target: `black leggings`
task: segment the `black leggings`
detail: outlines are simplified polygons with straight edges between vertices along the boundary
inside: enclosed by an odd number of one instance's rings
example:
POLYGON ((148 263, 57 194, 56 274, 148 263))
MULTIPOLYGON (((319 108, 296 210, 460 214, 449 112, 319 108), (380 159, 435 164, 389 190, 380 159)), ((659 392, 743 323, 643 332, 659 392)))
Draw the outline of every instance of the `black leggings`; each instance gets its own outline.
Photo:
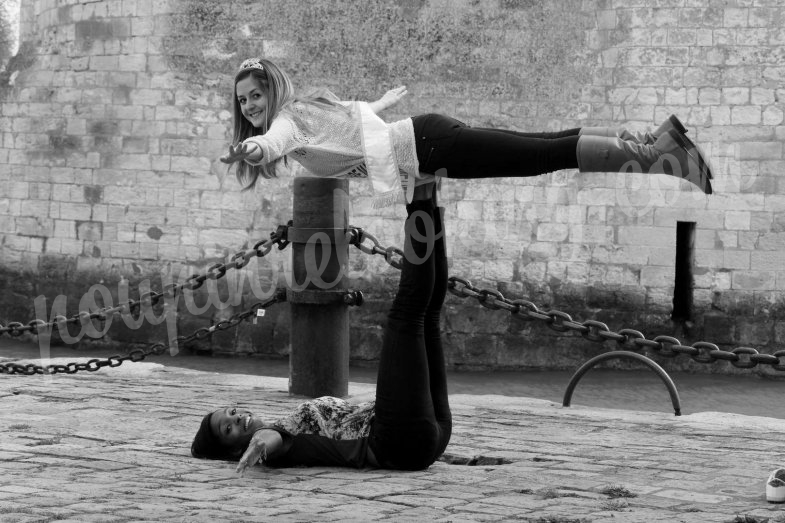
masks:
POLYGON ((447 264, 441 209, 435 207, 432 200, 414 202, 407 206, 403 264, 398 291, 388 314, 378 372, 374 423, 370 435, 370 445, 379 464, 384 468, 408 470, 421 470, 432 464, 443 452, 449 441, 452 428, 452 419, 448 399, 445 365, 440 329, 440 313, 447 289, 447 264))
MULTIPOLYGON (((447 289, 447 267, 442 209, 436 207, 433 199, 407 204, 403 265, 398 291, 388 314, 378 372, 374 423, 369 438, 369 444, 380 466, 393 469, 418 470, 428 467, 444 452, 451 436, 452 420, 448 399, 444 356, 440 330, 440 313, 447 289)), ((459 121, 439 115, 425 115, 413 118, 417 142, 417 152, 421 171, 457 178, 473 178, 509 176, 530 176, 561 169, 577 167, 576 153, 578 129, 554 133, 529 133, 469 128, 459 121)))
POLYGON ((564 169, 578 168, 577 157, 578 128, 558 132, 530 133, 482 128, 473 128, 455 119, 437 114, 428 114, 413 117, 416 148, 420 171, 444 177, 464 179, 470 178, 533 176, 564 169))

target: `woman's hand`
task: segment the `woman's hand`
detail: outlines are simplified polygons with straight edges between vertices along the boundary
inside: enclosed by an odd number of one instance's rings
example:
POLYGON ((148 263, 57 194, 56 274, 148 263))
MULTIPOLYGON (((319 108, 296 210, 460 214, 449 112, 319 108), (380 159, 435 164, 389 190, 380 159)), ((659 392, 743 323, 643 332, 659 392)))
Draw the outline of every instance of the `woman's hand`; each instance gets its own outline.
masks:
POLYGON ((220 161, 224 163, 231 164, 237 162, 243 161, 250 158, 253 161, 259 161, 261 158, 261 151, 258 145, 253 143, 248 144, 243 142, 235 146, 230 146, 228 153, 220 157, 220 161))
POLYGON ((376 113, 398 104, 408 92, 405 86, 400 86, 387 91, 379 100, 370 103, 372 109, 376 113))
POLYGON ((263 438, 257 438, 256 433, 251 440, 247 449, 239 461, 236 471, 238 473, 242 476, 246 470, 256 464, 261 460, 267 460, 267 445, 263 438))
POLYGON ((241 476, 248 468, 257 464, 260 460, 266 460, 268 455, 275 456, 280 450, 283 444, 282 436, 276 431, 268 429, 259 429, 253 436, 245 452, 239 462, 236 470, 241 476))

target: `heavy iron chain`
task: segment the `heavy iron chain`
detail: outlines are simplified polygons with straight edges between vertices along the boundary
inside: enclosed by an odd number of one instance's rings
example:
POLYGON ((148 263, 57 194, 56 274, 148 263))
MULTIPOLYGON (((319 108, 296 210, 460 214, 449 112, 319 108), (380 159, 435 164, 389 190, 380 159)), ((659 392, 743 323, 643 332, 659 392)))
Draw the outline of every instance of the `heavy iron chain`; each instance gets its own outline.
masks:
MULTIPOLYGON (((273 245, 278 245, 279 250, 283 250, 289 243, 286 239, 287 227, 291 225, 291 220, 288 225, 282 225, 270 234, 270 239, 257 242, 252 248, 235 253, 228 264, 218 263, 209 267, 206 274, 189 276, 182 284, 167 284, 161 292, 148 291, 137 300, 130 300, 116 307, 104 307, 93 312, 81 311, 70 318, 56 316, 54 320, 48 323, 40 319, 31 320, 27 325, 17 322, 9 323, 7 327, 0 324, 0 335, 7 334, 13 337, 18 337, 27 332, 33 332, 39 336, 55 326, 59 329, 67 329, 69 324, 80 322, 85 324, 94 320, 104 322, 109 317, 119 314, 129 313, 143 305, 153 306, 166 296, 174 298, 182 293, 184 289, 193 290, 200 288, 207 279, 217 280, 224 276, 229 269, 240 269, 246 266, 253 258, 266 256, 272 249, 273 245)), ((33 364, 22 365, 13 363, 0 364, 0 374, 19 374, 30 375, 37 374, 74 373, 85 370, 96 371, 104 367, 117 367, 125 361, 137 362, 152 354, 161 356, 168 347, 161 343, 155 343, 144 349, 135 349, 125 356, 113 356, 106 359, 92 359, 84 363, 70 363, 66 365, 52 365, 40 366, 33 364)), ((286 300, 285 292, 279 290, 271 300, 254 304, 249 310, 239 313, 208 328, 199 329, 189 336, 178 336, 169 343, 182 343, 204 338, 217 330, 223 330, 234 327, 244 320, 256 314, 256 311, 286 300)))
MULTIPOLYGON (((10 363, 0 364, 0 374, 21 374, 25 375, 66 373, 71 374, 81 371, 96 371, 104 367, 117 367, 126 361, 139 362, 151 355, 161 355, 166 352, 168 346, 162 343, 155 343, 143 349, 135 349, 123 356, 116 355, 105 359, 91 359, 85 363, 51 364, 43 366, 32 364, 22 364, 10 363)), ((170 341, 170 345, 190 342, 199 339, 203 339, 215 332, 235 327, 245 320, 256 315, 258 309, 266 309, 274 304, 286 301, 286 291, 279 289, 271 299, 253 304, 249 310, 238 313, 209 327, 204 327, 197 330, 189 336, 177 336, 170 341)))
POLYGON ((347 232, 348 243, 355 246, 363 252, 367 254, 384 256, 387 263, 398 270, 402 270, 402 259, 404 255, 403 251, 397 247, 391 246, 386 248, 382 247, 378 239, 363 229, 358 227, 354 227, 350 226, 347 232), (372 245, 365 245, 366 240, 370 241, 372 245))
MULTIPOLYGON (((664 357, 673 358, 681 354, 687 354, 694 362, 710 364, 719 360, 728 361, 735 367, 747 369, 762 364, 767 364, 777 371, 785 371, 785 350, 780 350, 770 354, 763 354, 750 347, 738 347, 730 351, 721 350, 716 344, 700 341, 689 346, 683 345, 677 338, 662 335, 649 340, 639 331, 631 329, 622 329, 618 332, 613 331, 605 324, 596 320, 576 321, 568 314, 556 309, 541 311, 533 302, 522 299, 510 300, 497 290, 482 289, 474 286, 468 279, 452 276, 448 280, 448 290, 454 295, 464 299, 470 297, 475 299, 483 306, 492 310, 504 310, 520 320, 529 321, 539 320, 553 330, 559 332, 575 331, 589 341, 600 343, 611 341, 615 342, 621 350, 636 351, 648 349, 664 357)), ((402 269, 402 260, 392 255, 403 256, 403 251, 394 247, 383 247, 375 237, 360 228, 354 227, 349 230, 349 243, 368 254, 383 255, 389 264, 395 268, 402 269), (372 246, 365 245, 366 240, 371 242, 372 246)))
POLYGON ((56 326, 59 329, 67 329, 69 324, 86 323, 96 320, 103 322, 109 317, 119 314, 128 314, 142 305, 153 306, 165 297, 175 298, 182 293, 183 289, 194 290, 200 288, 207 279, 216 280, 222 278, 229 269, 240 269, 246 266, 253 258, 266 256, 276 243, 281 251, 290 243, 285 239, 287 226, 282 225, 274 232, 270 233, 270 239, 257 242, 253 248, 237 252, 230 259, 229 264, 218 263, 209 267, 206 274, 195 274, 185 279, 181 284, 166 284, 161 292, 150 291, 142 294, 138 300, 130 300, 115 307, 104 307, 91 312, 81 311, 69 318, 61 315, 56 316, 54 320, 49 322, 39 319, 35 319, 25 324, 18 322, 11 322, 6 326, 0 325, 0 335, 7 334, 13 337, 18 337, 28 332, 39 335, 56 326))
MULTIPOLYGON (((684 353, 699 363, 713 363, 719 360, 726 361, 739 368, 752 368, 760 364, 767 364, 777 371, 785 371, 785 366, 779 358, 785 357, 785 349, 770 354, 762 354, 750 347, 738 347, 730 351, 722 351, 716 344, 700 341, 686 347, 678 339, 668 336, 658 336, 651 340, 635 329, 622 329, 618 332, 613 331, 605 324, 596 320, 576 321, 567 313, 556 309, 542 311, 533 303, 524 299, 510 300, 499 291, 477 288, 467 279, 453 276, 448 279, 448 291, 461 298, 473 297, 483 306, 492 310, 504 310, 524 321, 540 320, 553 330, 559 332, 575 331, 589 341, 600 343, 614 340, 620 349, 629 351, 650 350, 664 357, 672 358, 684 353)), ((66 328, 68 323, 85 322, 95 320, 104 321, 108 315, 121 314, 148 303, 153 305, 166 296, 176 297, 184 289, 196 290, 208 279, 219 279, 231 268, 239 269, 246 266, 252 258, 266 256, 276 243, 282 251, 288 244, 286 234, 288 226, 280 226, 271 234, 269 240, 259 242, 251 249, 234 253, 229 264, 216 264, 208 268, 207 275, 193 275, 180 285, 168 284, 162 292, 147 292, 137 300, 131 300, 117 307, 100 309, 92 313, 81 311, 69 319, 59 315, 49 324, 37 318, 26 324, 14 322, 5 327, 0 324, 0 333, 18 337, 25 333, 53 327, 66 328)), ((81 364, 37 366, 32 364, 20 365, 11 363, 0 365, 0 373, 15 374, 74 373, 80 370, 96 371, 105 366, 117 367, 124 361, 140 361, 150 354, 161 355, 166 349, 165 345, 157 343, 146 349, 137 349, 122 357, 114 356, 104 360, 93 359, 81 364)), ((347 231, 348 242, 367 254, 384 256, 388 264, 400 271, 404 252, 395 246, 385 247, 371 234, 358 227, 350 227, 347 231), (367 239, 372 245, 365 245, 367 239)), ((174 338, 179 343, 203 338, 215 331, 232 328, 261 309, 285 300, 285 292, 278 292, 274 298, 264 303, 257 303, 250 309, 208 328, 199 329, 193 335, 174 338)))

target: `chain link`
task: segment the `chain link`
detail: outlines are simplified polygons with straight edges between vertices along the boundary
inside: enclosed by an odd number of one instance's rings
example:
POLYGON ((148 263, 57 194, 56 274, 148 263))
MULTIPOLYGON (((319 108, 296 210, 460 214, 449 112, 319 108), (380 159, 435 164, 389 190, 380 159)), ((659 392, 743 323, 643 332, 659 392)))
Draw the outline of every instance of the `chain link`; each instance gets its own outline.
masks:
MULTIPOLYGON (((224 276, 229 269, 239 269, 244 267, 255 257, 263 257, 270 253, 275 244, 282 250, 290 243, 285 240, 288 226, 279 226, 275 232, 270 233, 270 239, 257 242, 252 248, 235 253, 228 264, 215 264, 209 267, 206 275, 192 275, 180 284, 166 284, 162 292, 149 291, 142 294, 138 300, 130 300, 116 307, 104 307, 93 312, 81 311, 69 318, 59 315, 49 322, 36 318, 26 325, 19 322, 11 322, 6 326, 0 325, 0 335, 7 334, 13 337, 18 337, 29 331, 39 335, 56 326, 60 330, 68 330, 68 325, 78 323, 84 325, 95 320, 102 322, 117 314, 129 313, 141 306, 155 306, 165 295, 174 298, 182 293, 183 289, 194 290, 200 288, 207 279, 216 280, 224 276)), ((93 372, 105 367, 117 367, 125 361, 139 362, 149 355, 161 355, 167 350, 167 346, 161 343, 155 343, 144 349, 134 349, 125 356, 112 356, 104 360, 92 359, 84 363, 52 364, 44 366, 10 363, 0 364, 0 374, 22 374, 26 375, 66 373, 71 374, 81 371, 93 372)), ((285 291, 279 290, 271 300, 254 304, 249 310, 239 313, 208 328, 200 328, 189 336, 178 336, 169 343, 185 343, 198 339, 203 339, 214 332, 234 327, 248 318, 256 315, 256 311, 286 300, 285 291)))
MULTIPOLYGON (((772 354, 761 354, 755 348, 739 347, 729 351, 720 350, 716 344, 700 341, 689 346, 683 345, 678 339, 668 336, 658 336, 651 340, 646 338, 641 332, 631 329, 622 329, 618 332, 611 331, 606 324, 592 320, 580 322, 573 320, 569 314, 555 309, 542 311, 532 302, 522 299, 510 300, 496 290, 482 289, 474 286, 469 280, 452 275, 448 281, 448 290, 454 295, 462 299, 475 298, 481 306, 494 310, 505 310, 518 319, 525 321, 540 321, 553 330, 559 332, 575 331, 589 341, 600 343, 613 340, 621 350, 633 351, 650 350, 668 359, 683 354, 690 356, 693 361, 700 363, 713 363, 717 361, 728 361, 734 366, 740 368, 752 368, 758 365, 770 365, 774 370, 785 371, 785 350, 776 351, 772 354)), ((349 229, 350 242, 366 254, 384 255, 393 248, 383 248, 377 239, 360 228, 349 229), (365 245, 366 240, 372 242, 372 246, 365 245)), ((389 263, 392 267, 400 269, 400 264, 389 263)))
MULTIPOLYGON (((739 347, 729 351, 720 350, 716 344, 700 341, 686 347, 677 338, 660 335, 649 341, 639 330, 622 329, 618 332, 613 331, 605 324, 594 320, 576 321, 567 313, 556 309, 542 311, 532 302, 522 299, 510 300, 497 290, 476 288, 468 279, 452 276, 448 280, 448 291, 460 298, 474 298, 481 305, 492 310, 503 310, 523 321, 540 321, 556 332, 578 332, 583 338, 596 343, 615 342, 620 349, 629 351, 650 350, 666 358, 673 358, 682 354, 689 355, 693 361, 700 363, 713 363, 717 361, 729 361, 733 366, 744 369, 766 364, 778 371, 785 371, 785 349, 771 354, 762 354, 750 347, 739 347)), ((104 321, 111 315, 129 312, 143 304, 155 305, 164 296, 176 297, 183 289, 194 290, 202 286, 207 279, 220 279, 230 269, 239 269, 246 266, 253 257, 264 257, 276 244, 281 251, 288 245, 287 227, 292 225, 291 221, 285 226, 280 226, 270 236, 269 240, 259 242, 251 249, 235 253, 228 264, 216 264, 208 268, 206 275, 192 275, 179 285, 169 284, 160 292, 147 292, 137 300, 131 300, 116 307, 108 307, 89 313, 82 311, 70 318, 58 316, 50 323, 35 319, 26 324, 13 322, 4 327, 0 323, 0 333, 17 337, 27 332, 40 333, 43 328, 67 328, 67 323, 104 321)), ((140 361, 150 354, 161 355, 167 350, 166 344, 156 343, 145 349, 135 349, 125 356, 113 356, 104 360, 93 359, 85 363, 71 363, 64 365, 0 364, 0 374, 34 374, 73 373, 84 370, 93 372, 107 366, 116 367, 126 361, 140 361)), ((383 256, 389 265, 400 270, 403 264, 403 251, 393 246, 384 248, 377 238, 360 228, 350 226, 346 233, 350 243, 366 254, 383 256)), ((208 328, 199 329, 189 336, 178 336, 172 341, 178 344, 204 338, 217 331, 232 328, 255 314, 258 310, 286 300, 285 291, 278 291, 273 299, 255 304, 247 311, 241 312, 208 328)))
POLYGON ((192 275, 179 284, 167 284, 161 292, 149 291, 142 294, 138 300, 129 300, 125 303, 116 307, 105 307, 92 312, 81 311, 68 318, 64 316, 56 316, 53 321, 47 322, 40 319, 35 319, 25 324, 17 322, 11 322, 6 326, 0 325, 0 335, 7 334, 13 337, 18 337, 28 332, 40 334, 54 327, 67 330, 69 324, 86 324, 94 320, 103 322, 109 317, 119 314, 129 313, 141 306, 154 306, 165 296, 174 297, 182 293, 183 289, 194 290, 200 288, 207 279, 216 280, 224 276, 229 269, 239 269, 245 266, 255 257, 263 257, 271 252, 273 245, 278 245, 280 249, 284 249, 289 242, 283 242, 286 232, 286 226, 279 226, 275 232, 270 233, 270 239, 257 242, 253 248, 235 253, 228 264, 215 264, 209 267, 206 275, 192 275))
MULTIPOLYGON (((104 359, 92 359, 84 363, 52 364, 43 366, 32 364, 24 364, 8 363, 0 364, 0 374, 19 374, 26 375, 67 373, 72 374, 82 371, 94 372, 105 367, 119 367, 124 361, 138 362, 144 360, 147 356, 164 354, 168 348, 164 343, 155 343, 145 348, 134 349, 124 356, 115 355, 104 359)), ((258 309, 266 309, 275 304, 287 301, 285 290, 279 289, 271 299, 253 304, 250 309, 234 314, 229 318, 209 327, 200 328, 189 336, 177 336, 170 341, 170 345, 178 345, 205 338, 215 332, 229 329, 237 326, 243 321, 255 316, 258 309)))

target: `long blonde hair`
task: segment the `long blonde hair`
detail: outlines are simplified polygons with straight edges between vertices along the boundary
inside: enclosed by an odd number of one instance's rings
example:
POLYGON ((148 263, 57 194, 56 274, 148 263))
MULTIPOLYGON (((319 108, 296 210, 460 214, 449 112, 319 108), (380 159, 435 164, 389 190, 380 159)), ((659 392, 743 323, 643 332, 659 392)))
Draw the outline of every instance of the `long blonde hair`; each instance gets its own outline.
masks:
MULTIPOLYGON (((268 60, 260 58, 245 61, 234 78, 233 107, 234 133, 232 144, 237 145, 250 137, 267 133, 272 123, 283 108, 294 102, 303 102, 331 109, 339 109, 346 114, 350 113, 348 109, 325 96, 314 96, 296 97, 292 83, 288 75, 274 63, 268 60), (243 116, 239 101, 236 95, 236 86, 238 82, 249 77, 255 79, 266 95, 265 118, 260 128, 256 128, 243 116)), ((276 169, 282 160, 286 166, 287 159, 285 156, 274 161, 256 166, 252 166, 243 161, 236 164, 236 176, 244 191, 252 189, 260 176, 267 179, 277 177, 276 169)))

